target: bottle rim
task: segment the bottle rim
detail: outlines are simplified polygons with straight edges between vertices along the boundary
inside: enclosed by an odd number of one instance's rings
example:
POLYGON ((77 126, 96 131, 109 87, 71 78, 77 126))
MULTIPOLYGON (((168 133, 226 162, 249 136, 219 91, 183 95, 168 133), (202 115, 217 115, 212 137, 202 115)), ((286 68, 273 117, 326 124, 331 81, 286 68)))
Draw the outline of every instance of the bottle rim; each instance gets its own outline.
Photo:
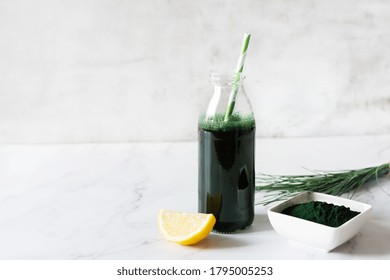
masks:
POLYGON ((210 76, 210 82, 218 84, 225 84, 230 85, 234 83, 240 83, 245 79, 245 75, 244 75, 241 73, 227 73, 215 72, 211 72, 209 78, 210 76), (238 80, 237 82, 237 78, 238 76, 238 80))

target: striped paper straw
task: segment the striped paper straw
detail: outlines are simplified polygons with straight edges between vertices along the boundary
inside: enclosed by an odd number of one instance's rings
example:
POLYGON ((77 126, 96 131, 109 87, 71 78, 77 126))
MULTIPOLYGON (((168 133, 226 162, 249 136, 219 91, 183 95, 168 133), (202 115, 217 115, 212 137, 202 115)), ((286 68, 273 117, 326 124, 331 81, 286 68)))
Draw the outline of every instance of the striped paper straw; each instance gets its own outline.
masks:
POLYGON ((243 71, 244 63, 248 47, 251 35, 249 34, 244 34, 244 36, 241 50, 235 73, 236 75, 232 88, 232 90, 229 97, 228 106, 225 114, 224 121, 228 121, 230 116, 231 116, 235 105, 235 102, 238 89, 238 85, 240 80, 240 75, 243 71))

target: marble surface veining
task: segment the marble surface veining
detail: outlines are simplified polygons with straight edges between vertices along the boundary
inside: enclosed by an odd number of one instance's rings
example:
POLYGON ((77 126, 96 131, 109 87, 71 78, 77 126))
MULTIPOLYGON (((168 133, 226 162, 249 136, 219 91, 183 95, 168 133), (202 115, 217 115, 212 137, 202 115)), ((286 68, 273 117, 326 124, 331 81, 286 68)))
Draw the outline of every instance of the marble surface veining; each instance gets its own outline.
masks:
POLYGON ((252 34, 244 68, 246 91, 252 103, 259 128, 256 132, 258 137, 293 137, 390 133, 390 54, 388 50, 390 45, 390 2, 382 0, 294 0, 214 0, 204 1, 182 0, 81 0, 73 1, 51 0, 15 0, 0 2, 0 143, 52 143, 157 141, 195 141, 197 118, 212 94, 208 76, 211 71, 233 72, 237 63, 243 32, 252 34))
MULTIPOLYGON (((0 259, 390 259, 390 180, 381 180, 378 184, 373 183, 356 194, 354 199, 373 205, 373 216, 357 236, 329 253, 325 253, 289 241, 279 236, 272 228, 266 215, 266 207, 256 206, 255 221, 249 229, 239 234, 229 235, 212 234, 205 240, 194 246, 182 246, 164 240, 158 231, 156 221, 158 210, 162 208, 184 211, 197 211, 197 142, 164 142, 158 143, 97 144, 63 145, 0 145, 0 259)), ((390 134, 381 136, 279 139, 258 139, 256 153, 256 171, 273 174, 296 174, 307 172, 302 167, 325 170, 335 170, 366 167, 390 161, 390 134)))

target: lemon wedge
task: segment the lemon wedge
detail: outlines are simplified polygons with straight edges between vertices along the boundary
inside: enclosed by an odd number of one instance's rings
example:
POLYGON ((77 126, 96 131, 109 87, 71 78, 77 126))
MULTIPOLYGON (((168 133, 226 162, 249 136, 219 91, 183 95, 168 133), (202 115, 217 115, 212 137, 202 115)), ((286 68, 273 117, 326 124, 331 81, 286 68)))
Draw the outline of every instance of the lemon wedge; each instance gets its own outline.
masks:
POLYGON ((161 232, 165 239, 174 242, 184 245, 192 245, 197 243, 207 237, 213 228, 216 220, 213 214, 191 213, 180 212, 162 209, 158 215, 158 225, 161 232))

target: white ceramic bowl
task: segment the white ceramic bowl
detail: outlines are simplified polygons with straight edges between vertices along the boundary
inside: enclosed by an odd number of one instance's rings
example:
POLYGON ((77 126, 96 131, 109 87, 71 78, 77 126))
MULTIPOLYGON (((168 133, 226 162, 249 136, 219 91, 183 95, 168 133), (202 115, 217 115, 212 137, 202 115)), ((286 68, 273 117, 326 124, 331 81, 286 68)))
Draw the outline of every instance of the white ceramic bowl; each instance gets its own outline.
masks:
POLYGON ((328 252, 347 241, 357 234, 371 214, 372 206, 348 199, 314 192, 304 192, 296 196, 273 207, 268 210, 268 216, 274 230, 282 236, 294 241, 305 244, 318 249, 328 252), (304 203, 310 201, 321 201, 338 205, 342 205, 348 207, 352 210, 361 213, 356 216, 337 228, 328 226, 280 213, 285 209, 295 204, 304 203))

